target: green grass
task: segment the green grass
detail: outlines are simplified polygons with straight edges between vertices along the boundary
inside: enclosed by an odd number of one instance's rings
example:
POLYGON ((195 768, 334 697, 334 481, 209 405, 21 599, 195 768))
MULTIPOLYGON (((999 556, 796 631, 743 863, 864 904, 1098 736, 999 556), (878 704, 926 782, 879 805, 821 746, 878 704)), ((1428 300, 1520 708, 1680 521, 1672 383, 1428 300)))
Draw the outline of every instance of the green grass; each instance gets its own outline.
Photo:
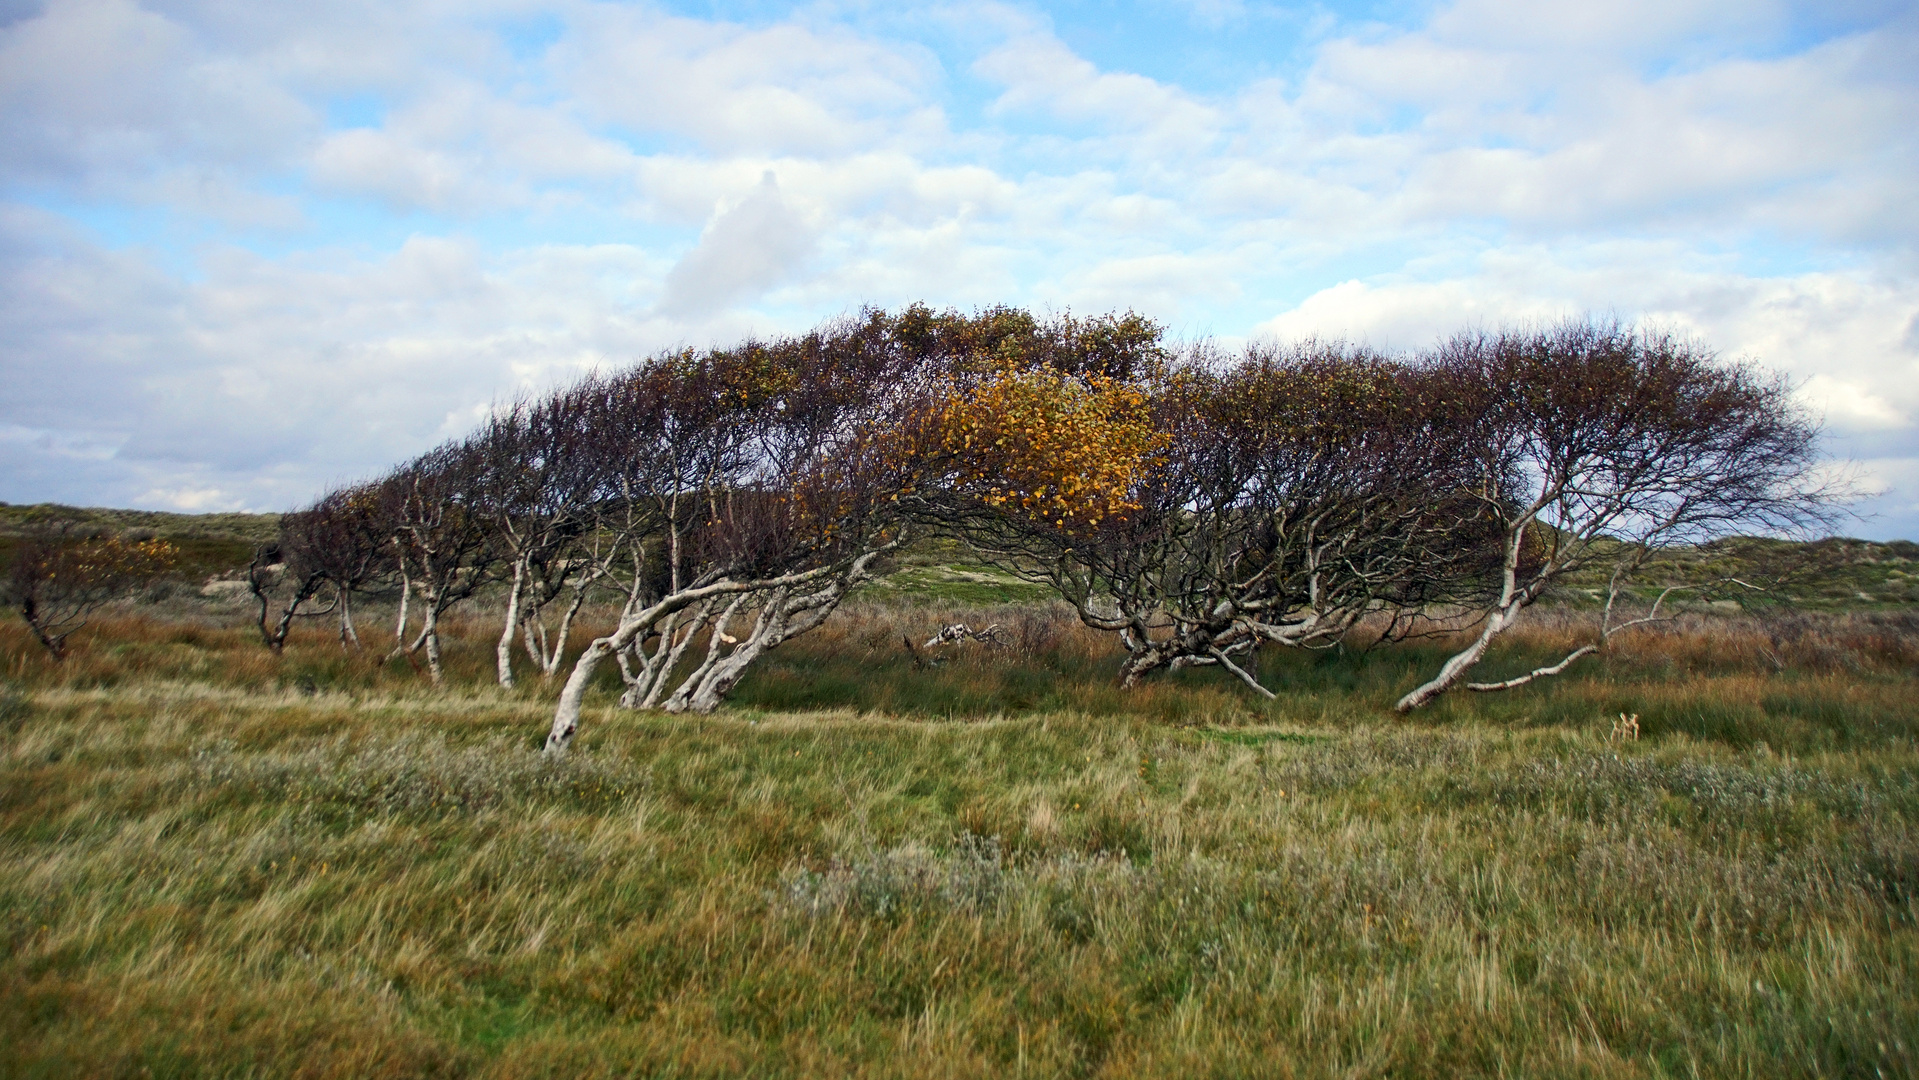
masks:
MULTIPOLYGON (((0 1076, 1901 1076, 1919 1072, 1919 671, 1900 623, 1816 620, 1791 633, 1744 621, 1701 622, 1633 641, 1558 681, 1506 695, 1457 697, 1408 723, 1384 710, 1441 648, 1262 657, 1274 704, 1200 671, 1123 694, 1111 685, 1111 644, 1037 611, 862 607, 775 652, 725 712, 700 719, 619 712, 602 686, 572 755, 557 764, 538 755, 551 689, 489 689, 487 622, 455 620, 448 689, 431 691, 411 669, 343 654, 316 629, 276 660, 235 629, 145 619, 105 623, 59 668, 34 655, 16 625, 0 636, 0 1076), (898 640, 958 617, 1011 625, 1017 644, 919 668, 898 640), (1619 711, 1641 714, 1641 740, 1608 739, 1619 711)), ((1546 616, 1497 664, 1518 671, 1566 644, 1580 623, 1546 616)))

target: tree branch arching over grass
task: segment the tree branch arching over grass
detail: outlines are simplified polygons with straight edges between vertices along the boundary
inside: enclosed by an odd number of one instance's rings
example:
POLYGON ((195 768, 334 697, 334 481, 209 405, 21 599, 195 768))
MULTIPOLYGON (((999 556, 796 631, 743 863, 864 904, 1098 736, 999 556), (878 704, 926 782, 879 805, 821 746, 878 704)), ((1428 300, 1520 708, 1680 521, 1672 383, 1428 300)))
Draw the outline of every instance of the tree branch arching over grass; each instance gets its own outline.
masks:
MULTIPOLYGON (((1611 560, 1615 591, 1654 551, 1745 531, 1799 536, 1832 523, 1842 493, 1819 477, 1818 426, 1791 398, 1789 384, 1750 365, 1717 363, 1711 352, 1669 334, 1611 323, 1569 322, 1545 329, 1458 335, 1430 359, 1478 430, 1468 447, 1476 474, 1473 494, 1499 520, 1503 535, 1499 596, 1485 607, 1479 635, 1395 705, 1404 714, 1454 687, 1547 588, 1573 570, 1611 560)), ((1572 658, 1522 679, 1478 685, 1487 690, 1517 686, 1563 669, 1572 658)))

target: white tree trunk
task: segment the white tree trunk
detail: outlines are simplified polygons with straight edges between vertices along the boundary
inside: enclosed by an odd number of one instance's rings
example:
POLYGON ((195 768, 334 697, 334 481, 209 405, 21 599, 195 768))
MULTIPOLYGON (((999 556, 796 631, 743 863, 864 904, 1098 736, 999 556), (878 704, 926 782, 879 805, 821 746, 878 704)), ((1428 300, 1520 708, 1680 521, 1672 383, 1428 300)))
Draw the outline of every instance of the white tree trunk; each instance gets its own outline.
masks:
POLYGON ((1488 615, 1480 633, 1470 646, 1448 659, 1435 677, 1403 696, 1395 705, 1396 711, 1403 714, 1423 706, 1458 683, 1470 669, 1482 659, 1494 639, 1514 624, 1525 607, 1534 600, 1559 567, 1550 560, 1535 571, 1524 587, 1519 584, 1518 575, 1526 534, 1532 520, 1530 514, 1513 526, 1510 533, 1503 571, 1502 589, 1499 602, 1488 615))
POLYGON ((561 692, 555 713, 544 748, 547 754, 556 756, 565 752, 577 732, 584 695, 598 664, 624 644, 618 641, 620 634, 594 640, 582 653, 561 692))
MULTIPOLYGON (((760 613, 743 643, 728 633, 726 628, 747 598, 742 596, 727 605, 706 636, 706 657, 679 685, 660 707, 665 712, 686 712, 695 692, 711 673, 732 656, 764 635, 769 617, 787 597, 787 589, 780 589, 760 605, 760 613), (722 655, 722 647, 733 644, 733 651, 722 655)), ((662 671, 656 690, 647 699, 648 705, 658 698, 658 689, 665 689, 667 671, 662 671)), ((710 708, 699 712, 713 712, 710 708)))
MULTIPOLYGON (((763 609, 764 631, 756 623, 757 646, 751 637, 742 646, 754 646, 754 657, 785 638, 817 627, 832 612, 848 590, 867 578, 867 568, 876 557, 902 544, 903 535, 883 546, 863 554, 849 565, 823 567, 769 579, 749 581, 720 580, 706 585, 677 590, 644 610, 624 615, 616 633, 594 640, 581 655, 562 690, 545 745, 546 754, 563 754, 577 733, 585 693, 600 662, 642 639, 647 631, 675 613, 718 597, 774 591, 786 601, 778 605, 777 618, 768 619, 763 609), (794 588, 829 578, 825 586, 794 601, 791 596, 794 588)), ((697 701, 708 712, 738 680, 750 658, 736 667, 712 664, 688 697, 688 708, 697 701)))
POLYGON ((437 603, 429 603, 424 618, 425 626, 422 634, 428 665, 430 680, 437 685, 443 681, 443 670, 440 638, 437 632, 438 620, 437 603))
POLYGON ((1421 707, 1451 688, 1482 658, 1494 639, 1516 621, 1521 607, 1516 603, 1496 609, 1489 614, 1481 632, 1469 647, 1449 658, 1435 677, 1402 697, 1395 707, 1398 712, 1405 713, 1421 707))
POLYGON ((412 589, 410 580, 402 568, 402 591, 398 609, 395 636, 396 654, 404 649, 409 618, 409 600, 412 589))
MULTIPOLYGON (((684 682, 663 708, 668 712, 685 711, 704 713, 715 711, 758 657, 787 640, 819 627, 835 610, 848 592, 866 579, 870 556, 860 559, 844 573, 828 581, 824 588, 795 597, 789 587, 778 590, 763 606, 751 632, 724 657, 710 660, 684 682)), ((716 636, 722 627, 715 625, 716 636)))
POLYGON ((547 654, 545 628, 537 609, 528 609, 521 612, 521 625, 520 639, 529 659, 544 671, 547 654))
POLYGON ((1495 683, 1466 683, 1466 689, 1478 692, 1498 692, 1523 686, 1539 678, 1554 676, 1563 672, 1573 663, 1585 656, 1599 651, 1600 644, 1587 644, 1581 646, 1553 665, 1539 667, 1523 675, 1495 683))
POLYGON ((350 604, 350 593, 343 590, 340 594, 341 641, 343 648, 350 646, 355 649, 360 649, 362 645, 352 619, 350 604))
MULTIPOLYGON (((671 677, 701 628, 709 623, 713 601, 708 599, 687 613, 677 613, 661 621, 659 628, 659 643, 651 654, 645 652, 643 639, 636 641, 631 648, 618 654, 627 688, 621 699, 622 708, 652 709, 671 685, 671 677), (625 659, 630 654, 640 662, 639 672, 634 672, 625 659)), ((709 645, 719 641, 727 621, 745 600, 743 595, 736 598, 726 607, 713 627, 709 645)))
POLYGON ((574 622, 586 599, 588 588, 592 583, 591 579, 577 584, 573 596, 549 645, 542 625, 541 645, 544 655, 540 662, 542 682, 549 680, 562 662, 574 622))
POLYGON ((500 686, 510 689, 515 686, 512 665, 512 648, 520 620, 520 606, 526 573, 526 562, 523 556, 514 563, 513 580, 509 595, 502 634, 496 646, 497 679, 500 686))
POLYGON ((594 640, 581 655, 562 690, 545 745, 545 752, 556 755, 564 753, 577 732, 585 692, 598 666, 606 657, 626 648, 666 616, 712 597, 750 591, 771 583, 763 582, 742 582, 722 580, 705 586, 677 591, 645 609, 626 616, 613 634, 594 640))

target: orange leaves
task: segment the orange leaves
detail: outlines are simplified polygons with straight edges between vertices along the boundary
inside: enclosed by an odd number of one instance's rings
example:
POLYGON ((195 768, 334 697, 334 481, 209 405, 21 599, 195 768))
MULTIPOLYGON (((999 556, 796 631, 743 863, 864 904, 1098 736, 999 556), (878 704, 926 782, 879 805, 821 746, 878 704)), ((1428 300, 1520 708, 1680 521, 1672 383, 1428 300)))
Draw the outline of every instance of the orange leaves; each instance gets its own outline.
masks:
POLYGON ((935 426, 939 444, 954 466, 958 485, 991 506, 1009 508, 1064 529, 1093 527, 1105 519, 1138 508, 1131 496, 1138 479, 1167 445, 1167 437, 1155 428, 1146 395, 1139 387, 1102 375, 1076 377, 1048 368, 1023 370, 1004 363, 993 374, 973 386, 952 385, 938 407, 935 426))

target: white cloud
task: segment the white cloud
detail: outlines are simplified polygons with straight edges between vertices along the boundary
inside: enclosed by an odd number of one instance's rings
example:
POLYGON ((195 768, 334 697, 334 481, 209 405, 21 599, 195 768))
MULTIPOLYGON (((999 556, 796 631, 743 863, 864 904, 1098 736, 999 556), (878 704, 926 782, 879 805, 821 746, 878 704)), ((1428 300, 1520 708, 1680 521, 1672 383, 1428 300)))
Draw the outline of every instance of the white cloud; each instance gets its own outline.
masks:
POLYGON ((1633 49, 1606 46, 1611 32, 1660 48, 1662 21, 1676 31, 1729 22, 1726 5, 1654 5, 1664 16, 1640 19, 1626 6, 1532 7, 1524 17, 1502 4, 1465 4, 1449 9, 1429 27, 1374 40, 1352 38, 1328 42, 1296 98, 1293 124, 1339 133, 1315 146, 1284 145, 1298 172, 1325 177, 1330 167, 1389 198, 1405 221, 1437 221, 1478 216, 1536 229, 1638 226, 1772 227, 1854 241, 1909 244, 1919 239, 1919 100, 1912 77, 1915 39, 1910 29, 1890 26, 1829 41, 1806 51, 1756 57, 1714 56, 1648 75, 1633 49), (1516 32, 1487 29, 1510 22, 1516 32))
POLYGON ((667 275, 660 311, 675 318, 702 316, 752 298, 792 275, 815 249, 817 236, 805 216, 782 195, 773 171, 765 172, 760 184, 735 203, 716 212, 694 248, 667 275))
POLYGON ((1103 72, 1050 36, 1036 33, 1019 36, 983 56, 975 65, 976 72, 1006 87, 992 107, 1003 114, 1035 109, 1062 120, 1130 133, 1147 148, 1197 150, 1216 136, 1221 118, 1217 110, 1174 88, 1137 74, 1103 72))
POLYGON ((1913 523, 1919 522, 1919 456, 1902 457, 1867 459, 1856 462, 1859 484, 1864 496, 1853 508, 1859 519, 1854 528, 1840 530, 1872 536, 1914 537, 1913 523))
POLYGON ((474 173, 470 163, 380 130, 354 129, 328 136, 315 152, 312 163, 312 178, 320 188, 373 196, 403 210, 419 208, 436 210, 496 207, 504 200, 474 173))
POLYGON ((669 17, 651 8, 597 5, 579 10, 573 32, 546 59, 590 115, 638 135, 670 134, 720 153, 832 155, 900 139, 922 142, 944 135, 944 120, 924 96, 939 67, 929 52, 888 47, 843 31, 818 31, 791 22, 755 29, 669 17))
POLYGON ((161 506, 183 513, 203 513, 240 511, 246 508, 244 499, 219 488, 157 487, 148 490, 138 498, 142 503, 161 506))
POLYGON ((666 268, 640 250, 615 246, 546 248, 507 259, 489 258, 471 244, 420 238, 375 261, 329 256, 279 264, 236 249, 210 254, 197 283, 155 287, 166 279, 134 259, 71 242, 53 259, 18 261, 0 268, 0 327, 6 328, 0 379, 27 390, 0 403, 7 499, 31 499, 52 475, 86 476, 92 500, 154 500, 153 491, 216 491, 250 506, 269 507, 302 499, 321 483, 376 470, 469 427, 489 403, 523 389, 544 389, 595 366, 621 365, 684 334, 685 326, 656 323, 640 312, 640 295, 666 268), (116 319, 104 325, 93 313, 101 295, 117 298, 116 319), (87 292, 48 278, 56 265, 87 292), (76 472, 58 461, 77 457, 91 467, 76 472))
POLYGON ((1857 381, 1820 373, 1813 375, 1803 383, 1801 394, 1835 425, 1850 431, 1869 431, 1898 429, 1910 425, 1913 418, 1896 408, 1881 394, 1857 381))
POLYGON ((1061 298, 1082 311, 1137 310, 1162 320, 1178 320, 1190 311, 1196 297, 1215 303, 1236 298, 1240 291, 1228 259, 1173 253, 1112 258, 1069 276, 1059 287, 1061 298))
POLYGON ((1437 12, 1429 29, 1436 38, 1484 47, 1581 52, 1628 58, 1664 52, 1710 31, 1714 41, 1744 44, 1763 42, 1789 22, 1788 6, 1776 0, 1618 0, 1603 4, 1546 5, 1516 0, 1463 0, 1437 12))
POLYGON ((206 50, 187 27, 126 0, 52 0, 41 13, 0 28, 0 165, 11 175, 125 190, 154 168, 186 160, 207 167, 282 157, 319 119, 298 97, 251 65, 206 50))

